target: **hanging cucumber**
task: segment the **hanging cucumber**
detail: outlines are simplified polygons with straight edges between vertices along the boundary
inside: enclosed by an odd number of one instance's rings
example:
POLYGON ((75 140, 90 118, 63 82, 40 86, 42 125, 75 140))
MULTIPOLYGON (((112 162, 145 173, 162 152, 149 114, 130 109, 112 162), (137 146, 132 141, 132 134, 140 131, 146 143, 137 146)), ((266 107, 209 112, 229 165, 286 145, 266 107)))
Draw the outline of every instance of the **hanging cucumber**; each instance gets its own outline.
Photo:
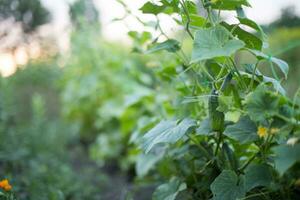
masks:
MULTIPOLYGON (((209 111, 209 116, 212 130, 218 132, 223 132, 224 130, 224 117, 225 119, 224 113, 217 110, 217 109, 219 105, 219 94, 217 90, 215 89, 213 89, 210 96, 208 105, 209 111)), ((231 72, 229 72, 226 76, 221 86, 220 91, 224 91, 232 79, 232 77, 233 77, 231 72)))
POLYGON ((224 92, 231 80, 232 80, 233 76, 231 72, 229 72, 226 76, 221 86, 220 90, 223 92, 224 92))
POLYGON ((208 105, 209 113, 209 117, 211 125, 212 130, 218 132, 223 132, 224 128, 224 114, 223 112, 219 112, 217 109, 219 105, 218 93, 217 90, 213 89, 210 96, 208 105))

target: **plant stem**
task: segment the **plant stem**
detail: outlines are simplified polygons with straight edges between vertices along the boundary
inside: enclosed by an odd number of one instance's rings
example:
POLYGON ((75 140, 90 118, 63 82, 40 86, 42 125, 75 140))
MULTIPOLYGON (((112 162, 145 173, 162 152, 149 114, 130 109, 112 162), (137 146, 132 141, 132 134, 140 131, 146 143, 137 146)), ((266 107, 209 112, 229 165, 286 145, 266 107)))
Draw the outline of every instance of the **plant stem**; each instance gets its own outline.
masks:
POLYGON ((275 114, 275 116, 283 120, 288 123, 292 124, 293 125, 299 126, 300 124, 297 120, 293 118, 291 119, 288 118, 280 114, 275 114))
POLYGON ((256 70, 258 66, 258 62, 256 62, 254 69, 252 73, 252 76, 251 81, 249 86, 248 91, 251 91, 253 87, 255 75, 256 75, 256 70))
POLYGON ((245 200, 251 198, 260 196, 271 193, 272 192, 261 192, 261 193, 249 195, 245 197, 240 199, 241 200, 245 200))
POLYGON ((273 62, 271 61, 269 61, 271 68, 272 73, 273 75, 276 80, 279 80, 279 78, 274 68, 273 62))
POLYGON ((193 140, 193 142, 199 149, 204 155, 208 160, 211 160, 211 157, 207 150, 206 151, 205 147, 202 146, 201 143, 199 143, 196 139, 189 135, 187 135, 192 142, 193 140))
POLYGON ((187 20, 185 28, 187 32, 192 39, 193 41, 194 39, 194 37, 189 28, 190 22, 191 21, 190 18, 189 14, 186 8, 185 1, 183 0, 184 1, 179 1, 187 18, 187 20))
POLYGON ((256 154, 255 154, 251 157, 250 158, 242 167, 238 169, 238 173, 240 174, 243 173, 243 172, 248 166, 256 157, 258 154, 257 152, 256 154))
POLYGON ((241 76, 241 75, 235 63, 231 57, 229 59, 233 66, 236 72, 237 73, 240 80, 245 90, 246 88, 247 90, 247 87, 242 77, 241 76))
POLYGON ((212 75, 207 71, 206 67, 202 65, 202 67, 201 67, 206 75, 209 77, 212 82, 215 82, 216 81, 212 75))
POLYGON ((225 66, 222 66, 222 67, 219 73, 216 78, 216 80, 219 80, 224 72, 225 70, 225 66))

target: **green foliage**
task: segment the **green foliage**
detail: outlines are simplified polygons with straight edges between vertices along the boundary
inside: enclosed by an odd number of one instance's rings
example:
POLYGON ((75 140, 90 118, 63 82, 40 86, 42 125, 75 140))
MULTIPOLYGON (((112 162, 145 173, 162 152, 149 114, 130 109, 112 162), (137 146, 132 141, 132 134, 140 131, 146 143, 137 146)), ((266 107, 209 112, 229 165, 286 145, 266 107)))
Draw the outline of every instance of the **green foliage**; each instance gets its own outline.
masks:
MULTIPOLYGON (((132 167, 132 157, 137 156, 126 148, 130 138, 130 133, 132 133, 136 125, 136 120, 141 116, 151 115, 153 108, 150 106, 146 108, 141 105, 148 105, 153 101, 152 92, 153 77, 147 71, 143 62, 130 56, 118 45, 106 42, 99 38, 97 29, 85 24, 85 28, 73 33, 72 38, 72 45, 70 57, 66 62, 61 84, 62 88, 63 114, 68 121, 77 125, 81 142, 88 150, 91 157, 101 166, 111 162, 115 163, 125 170, 132 167)), ((135 38, 140 38, 132 31, 131 36, 135 38)))
MULTIPOLYGON (((125 192, 125 199, 135 199, 135 192, 146 184, 155 189, 152 198, 156 200, 199 199, 235 200, 240 199, 299 199, 299 158, 300 110, 299 91, 292 100, 287 96, 282 84, 294 70, 284 61, 272 55, 273 50, 267 49, 265 33, 257 23, 246 17, 243 8, 251 6, 247 0, 201 0, 198 5, 192 0, 161 0, 146 2, 140 9, 142 13, 152 16, 155 21, 144 21, 134 16, 146 29, 129 31, 128 35, 133 41, 132 52, 144 54, 139 56, 123 50, 126 46, 107 42, 100 38, 98 26, 75 16, 81 27, 71 33, 71 48, 67 57, 62 57, 64 65, 62 69, 54 68, 43 63, 20 70, 15 76, 1 80, 0 162, 1 176, 12 179, 13 191, 22 199, 100 199, 102 181, 99 167, 118 177, 125 173, 129 190, 125 192), (162 15, 175 21, 181 27, 170 37, 160 21, 162 15), (235 11, 239 24, 231 24, 219 16, 224 12, 235 11), (77 171, 83 164, 90 172, 77 171), (78 148, 83 150, 84 158, 78 154, 78 148), (199 6, 207 15, 199 15, 199 6)), ((77 1, 70 12, 84 14, 86 7, 84 1, 77 1)), ((109 183, 113 189, 120 189, 112 174, 109 183)), ((284 38, 276 34, 272 40, 285 39, 288 32, 282 31, 284 38)), ((119 1, 126 9, 125 18, 133 14, 124 3, 119 1)), ((298 36, 295 29, 295 35, 291 34, 294 42, 298 36)), ((144 199, 139 195, 136 199, 144 199)))
POLYGON ((24 32, 29 32, 34 31, 40 26, 48 22, 49 20, 50 15, 49 13, 42 4, 40 0, 17 0, 13 1, 7 0, 2 0, 0 3, 0 15, 2 19, 0 20, 6 19, 12 17, 17 22, 21 22, 24 32))
POLYGON ((1 98, 0 105, 0 165, 1 171, 0 176, 8 178, 11 181, 12 189, 18 199, 63 199, 70 198, 74 199, 91 198, 97 190, 92 186, 86 186, 87 182, 81 179, 83 175, 79 175, 75 172, 71 163, 70 156, 67 152, 70 143, 76 136, 72 127, 61 119, 58 108, 60 105, 57 83, 61 76, 61 71, 54 63, 48 64, 41 62, 28 64, 25 69, 18 70, 14 76, 7 78, 1 78, 0 91, 1 98), (81 191, 84 186, 85 192, 81 191))
POLYGON ((271 199, 275 196, 283 196, 287 193, 297 196, 293 188, 294 181, 288 176, 298 169, 295 165, 300 159, 295 155, 299 154, 298 143, 300 125, 299 105, 298 101, 289 99, 285 94, 285 90, 282 85, 282 81, 288 77, 289 67, 286 62, 267 53, 266 36, 262 28, 254 21, 246 17, 243 11, 243 6, 251 7, 248 1, 205 0, 200 2, 207 14, 207 19, 198 14, 197 7, 192 1, 182 0, 178 1, 161 1, 157 4, 150 1, 146 2, 141 9, 143 13, 155 15, 157 20, 155 26, 143 22, 144 27, 158 34, 149 34, 141 41, 140 37, 130 37, 134 40, 135 48, 141 53, 155 53, 163 56, 174 57, 167 62, 161 62, 161 70, 153 70, 160 83, 161 88, 165 87, 175 92, 157 93, 157 96, 164 95, 168 99, 173 99, 172 104, 167 106, 158 102, 152 102, 159 106, 164 114, 154 112, 155 117, 162 120, 142 131, 143 136, 135 135, 136 143, 142 150, 136 165, 139 180, 165 180, 166 183, 158 187, 153 194, 153 199, 221 199, 228 200, 258 198, 264 198, 271 199), (184 27, 185 34, 190 38, 193 45, 191 55, 184 45, 186 41, 173 40, 164 32, 159 20, 161 15, 168 16, 184 27), (237 13, 238 24, 230 24, 219 17, 221 12, 230 10, 237 13), (272 76, 266 75, 260 64, 264 61, 268 64, 272 72, 272 76), (239 57, 239 51, 244 51, 251 59, 239 57), (156 71, 163 71, 166 79, 156 71), (170 106, 176 111, 169 112, 170 106), (158 52, 158 50, 166 50, 169 52, 158 52), (244 29, 245 25, 253 30, 244 29), (178 190, 183 182, 185 186, 178 190), (168 87, 166 80, 171 80, 168 87), (159 35, 155 39, 151 35, 159 35), (291 146, 291 139, 295 144, 291 146), (167 165, 169 170, 164 170, 167 165), (174 48, 174 44, 180 48, 174 48))

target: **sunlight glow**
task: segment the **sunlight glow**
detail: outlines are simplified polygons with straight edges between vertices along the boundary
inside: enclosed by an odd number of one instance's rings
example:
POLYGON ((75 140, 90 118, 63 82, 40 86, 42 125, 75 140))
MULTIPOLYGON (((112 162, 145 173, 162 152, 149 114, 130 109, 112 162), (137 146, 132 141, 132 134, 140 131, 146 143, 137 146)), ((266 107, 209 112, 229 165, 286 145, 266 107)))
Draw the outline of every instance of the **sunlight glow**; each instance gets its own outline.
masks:
POLYGON ((8 53, 1 53, 0 56, 0 72, 3 77, 7 77, 13 74, 16 70, 16 65, 14 61, 14 59, 12 55, 8 53))

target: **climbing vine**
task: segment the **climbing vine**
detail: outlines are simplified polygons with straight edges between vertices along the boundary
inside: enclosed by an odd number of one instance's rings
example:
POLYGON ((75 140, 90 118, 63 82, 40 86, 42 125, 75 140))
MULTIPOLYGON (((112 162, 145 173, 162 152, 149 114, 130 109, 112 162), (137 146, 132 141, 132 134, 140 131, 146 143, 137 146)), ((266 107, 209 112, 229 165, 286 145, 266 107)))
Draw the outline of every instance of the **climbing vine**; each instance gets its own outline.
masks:
POLYGON ((161 62, 156 70, 158 78, 163 84, 155 87, 157 97, 168 96, 166 105, 158 101, 164 113, 155 117, 161 120, 156 124, 152 121, 139 128, 141 134, 134 137, 134 143, 140 148, 141 153, 137 161, 137 172, 141 179, 149 174, 157 180, 165 182, 158 186, 153 194, 153 199, 159 200, 188 199, 206 199, 225 200, 248 199, 299 199, 300 172, 299 174, 300 146, 298 141, 300 133, 300 102, 297 93, 293 99, 287 97, 281 83, 287 78, 289 67, 286 62, 267 53, 267 37, 263 30, 257 23, 246 16, 243 8, 251 6, 247 0, 203 0, 195 2, 190 0, 161 0, 159 1, 147 1, 139 10, 145 15, 151 15, 155 21, 147 22, 130 13, 124 17, 133 16, 145 27, 144 31, 130 31, 129 36, 133 39, 134 51, 143 54, 145 58, 151 56, 155 63, 157 55, 168 54, 170 60, 161 62), (181 28, 169 34, 168 27, 162 27, 160 16, 167 16, 181 28), (235 14, 236 24, 229 23, 221 16, 225 10, 235 14), (265 75, 269 69, 272 75, 265 75), (188 47, 191 42, 192 46, 191 52, 188 47), (161 88, 168 87, 167 91, 161 88))

